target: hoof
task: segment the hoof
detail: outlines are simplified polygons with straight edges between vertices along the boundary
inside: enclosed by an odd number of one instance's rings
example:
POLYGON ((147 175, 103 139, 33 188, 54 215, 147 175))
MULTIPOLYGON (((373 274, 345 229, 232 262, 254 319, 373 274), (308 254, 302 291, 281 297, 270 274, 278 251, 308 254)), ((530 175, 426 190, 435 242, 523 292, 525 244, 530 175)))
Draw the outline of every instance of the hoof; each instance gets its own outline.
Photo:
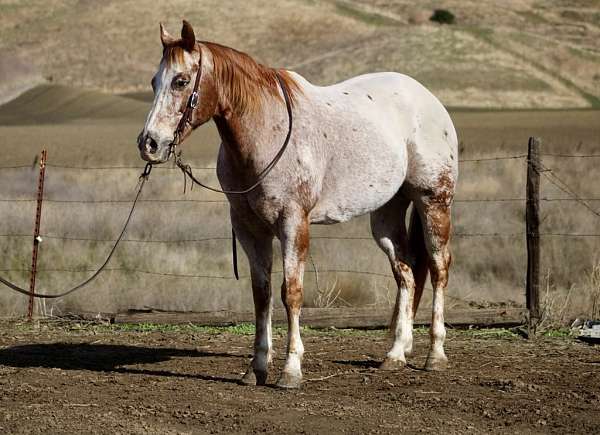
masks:
POLYGON ((254 370, 251 366, 248 370, 240 380, 239 383, 242 385, 250 386, 254 386, 258 385, 261 386, 266 384, 267 376, 267 371, 260 371, 254 370))
POLYGON ((446 357, 428 357, 425 364, 425 370, 430 371, 442 371, 446 370, 448 365, 448 361, 446 357))
POLYGON ((296 389, 300 388, 301 383, 303 377, 284 372, 276 384, 277 388, 290 389, 296 389))
POLYGON ((407 359, 413 355, 413 348, 411 347, 409 348, 404 350, 404 354, 407 359))
POLYGON ((379 365, 379 369, 381 370, 390 371, 401 369, 406 366, 406 362, 398 359, 393 359, 389 357, 386 357, 384 361, 379 365))

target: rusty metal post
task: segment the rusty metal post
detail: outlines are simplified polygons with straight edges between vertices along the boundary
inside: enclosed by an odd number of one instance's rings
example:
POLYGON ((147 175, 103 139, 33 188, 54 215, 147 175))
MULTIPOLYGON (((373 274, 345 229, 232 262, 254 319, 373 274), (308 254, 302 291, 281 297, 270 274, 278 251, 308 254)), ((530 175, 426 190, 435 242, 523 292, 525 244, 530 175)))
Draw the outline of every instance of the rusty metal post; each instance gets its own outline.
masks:
POLYGON ((540 152, 541 142, 539 138, 531 137, 528 144, 527 184, 526 191, 526 224, 527 258, 526 297, 527 308, 529 312, 528 333, 529 338, 535 338, 536 329, 541 317, 539 292, 540 270, 540 237, 539 233, 540 219, 540 170, 541 166, 540 157, 540 152))
MULTIPOLYGON (((47 151, 45 149, 41 151, 40 169, 38 182, 37 203, 35 223, 33 238, 33 247, 32 260, 30 284, 30 292, 34 294, 35 290, 37 264, 38 251, 41 240, 39 233, 40 229, 43 197, 44 184, 47 155, 47 151)), ((28 319, 31 320, 33 315, 34 297, 30 295, 29 299, 28 312, 28 319)))

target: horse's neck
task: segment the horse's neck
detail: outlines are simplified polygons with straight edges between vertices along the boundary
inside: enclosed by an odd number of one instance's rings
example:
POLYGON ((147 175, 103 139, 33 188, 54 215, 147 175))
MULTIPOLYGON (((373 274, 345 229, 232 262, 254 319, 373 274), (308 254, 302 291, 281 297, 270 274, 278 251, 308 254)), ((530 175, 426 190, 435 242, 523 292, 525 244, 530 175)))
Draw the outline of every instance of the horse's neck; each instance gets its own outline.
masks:
POLYGON ((229 163, 236 167, 247 168, 256 165, 260 167, 264 160, 272 157, 273 153, 283 142, 287 132, 287 119, 285 106, 282 102, 272 98, 257 113, 238 113, 234 111, 229 111, 227 116, 216 116, 214 120, 217 126, 229 163))

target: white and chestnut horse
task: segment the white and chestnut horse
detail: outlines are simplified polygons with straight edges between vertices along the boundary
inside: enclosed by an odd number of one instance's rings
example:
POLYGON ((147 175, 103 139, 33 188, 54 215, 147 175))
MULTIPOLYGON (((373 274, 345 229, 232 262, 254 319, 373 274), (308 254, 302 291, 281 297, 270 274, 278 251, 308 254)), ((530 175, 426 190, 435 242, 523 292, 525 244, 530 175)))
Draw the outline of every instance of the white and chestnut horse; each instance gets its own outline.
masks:
POLYGON ((277 237, 281 244, 284 274, 281 295, 288 317, 287 354, 285 365, 277 386, 290 388, 298 387, 302 380, 301 364, 304 348, 300 335, 300 316, 303 299, 303 274, 309 246, 309 225, 342 222, 370 212, 373 238, 389 258, 398 289, 392 320, 393 344, 380 368, 391 369, 403 366, 411 353, 413 320, 429 270, 433 287, 433 311, 431 329, 431 345, 425 368, 432 370, 445 369, 447 361, 443 346, 445 338, 443 307, 450 263, 451 206, 458 174, 457 136, 449 115, 438 99, 416 81, 402 74, 388 72, 362 75, 331 86, 315 86, 295 72, 265 67, 241 52, 213 43, 196 41, 192 27, 184 21, 180 40, 170 36, 161 25, 163 56, 153 80, 154 102, 138 140, 142 159, 154 163, 168 161, 175 132, 188 104, 197 77, 198 96, 179 142, 198 127, 213 118, 222 140, 216 168, 222 189, 243 189, 252 184, 276 155, 288 132, 288 116, 283 94, 289 96, 292 104, 293 130, 285 153, 256 189, 244 195, 228 194, 232 225, 249 260, 256 317, 256 331, 253 360, 241 381, 246 384, 265 384, 272 354, 271 309, 272 238, 277 237), (412 203, 413 209, 408 230, 406 224, 407 207, 412 203))

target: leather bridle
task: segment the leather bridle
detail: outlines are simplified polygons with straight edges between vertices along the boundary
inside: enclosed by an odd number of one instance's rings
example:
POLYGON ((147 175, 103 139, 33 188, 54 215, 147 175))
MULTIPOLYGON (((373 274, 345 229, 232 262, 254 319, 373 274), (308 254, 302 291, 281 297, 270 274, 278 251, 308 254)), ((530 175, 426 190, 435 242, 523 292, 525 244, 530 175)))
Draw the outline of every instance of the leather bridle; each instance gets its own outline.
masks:
POLYGON ((174 138, 170 145, 169 156, 174 153, 175 148, 182 142, 184 132, 187 124, 191 124, 193 112, 198 105, 199 99, 198 90, 202 74, 202 57, 200 52, 198 64, 198 69, 195 80, 193 90, 189 97, 181 118, 174 132, 174 138))
POLYGON ((198 70, 196 74, 193 90, 189 97, 181 118, 174 132, 174 138, 169 147, 168 160, 173 154, 175 157, 175 163, 182 171, 187 178, 188 175, 193 182, 209 190, 220 193, 229 194, 245 194, 250 192, 259 186, 265 178, 280 160, 288 146, 291 136, 293 124, 292 108, 291 101, 287 88, 280 76, 278 72, 275 72, 278 83, 282 91, 286 106, 288 118, 288 131, 285 139, 280 149, 267 166, 258 174, 257 179, 250 187, 240 190, 223 190, 206 185, 194 176, 191 167, 183 162, 181 158, 181 150, 178 154, 175 149, 181 144, 187 124, 191 124, 194 111, 197 107, 199 102, 199 97, 198 90, 200 82, 202 69, 202 55, 198 62, 198 70))

